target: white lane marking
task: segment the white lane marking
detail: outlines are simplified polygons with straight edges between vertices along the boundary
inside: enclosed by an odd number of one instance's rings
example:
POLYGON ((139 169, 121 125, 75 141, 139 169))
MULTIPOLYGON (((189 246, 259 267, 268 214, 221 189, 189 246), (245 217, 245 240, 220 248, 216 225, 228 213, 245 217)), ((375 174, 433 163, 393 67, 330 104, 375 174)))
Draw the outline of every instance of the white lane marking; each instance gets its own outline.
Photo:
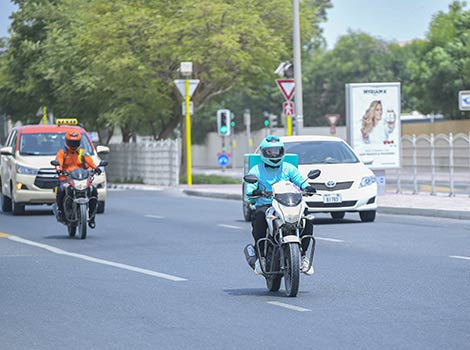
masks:
POLYGON ((161 216, 148 214, 146 215, 145 216, 145 217, 158 219, 162 219, 165 217, 161 216))
POLYGON ((340 243, 345 241, 342 240, 329 238, 319 237, 315 237, 315 239, 320 240, 332 242, 336 242, 340 243))
POLYGON ((85 255, 74 253, 68 252, 64 250, 51 246, 27 240, 20 237, 11 235, 6 238, 21 243, 41 248, 49 251, 56 254, 69 256, 72 257, 77 258, 91 262, 114 267, 148 275, 165 279, 171 280, 176 282, 183 281, 188 281, 186 279, 171 275, 150 270, 140 268, 120 263, 95 258, 85 255))
POLYGON ((223 228, 238 229, 242 229, 242 227, 229 225, 223 224, 219 224, 216 226, 225 227, 223 228))
POLYGON ((271 301, 270 301, 266 303, 292 310, 300 312, 308 312, 312 310, 287 304, 279 302, 271 301))
POLYGON ((470 257, 462 256, 449 256, 450 258, 461 259, 466 260, 470 260, 470 257))

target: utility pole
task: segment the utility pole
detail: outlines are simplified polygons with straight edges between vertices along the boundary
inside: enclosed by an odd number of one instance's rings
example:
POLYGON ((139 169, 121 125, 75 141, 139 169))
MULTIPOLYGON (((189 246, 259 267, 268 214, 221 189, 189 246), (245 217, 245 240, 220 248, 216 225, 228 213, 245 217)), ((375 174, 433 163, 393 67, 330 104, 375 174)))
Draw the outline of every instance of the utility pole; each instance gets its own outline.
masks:
POLYGON ((300 131, 303 127, 303 111, 302 88, 301 59, 300 27, 299 16, 299 0, 293 0, 293 38, 294 60, 293 64, 294 68, 295 92, 294 91, 295 111, 295 134, 300 136, 300 131))

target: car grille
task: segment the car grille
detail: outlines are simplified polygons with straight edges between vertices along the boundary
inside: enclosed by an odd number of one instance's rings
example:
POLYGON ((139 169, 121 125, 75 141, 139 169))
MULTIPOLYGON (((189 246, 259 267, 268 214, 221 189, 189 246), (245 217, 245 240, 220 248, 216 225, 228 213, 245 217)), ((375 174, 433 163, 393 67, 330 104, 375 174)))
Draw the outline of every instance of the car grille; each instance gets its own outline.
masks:
POLYGON ((339 182, 333 187, 328 187, 324 184, 326 183, 311 183, 309 184, 313 185, 316 190, 329 191, 343 190, 348 189, 352 186, 353 182, 354 181, 350 181, 346 182, 339 182))
POLYGON ((41 168, 43 169, 40 169, 35 179, 34 185, 40 188, 47 189, 51 189, 57 186, 58 184, 58 180, 57 173, 55 169, 45 168, 41 168))
POLYGON ((356 205, 357 201, 344 201, 340 203, 332 203, 312 202, 307 202, 307 205, 312 208, 326 208, 345 207, 353 207, 356 205))

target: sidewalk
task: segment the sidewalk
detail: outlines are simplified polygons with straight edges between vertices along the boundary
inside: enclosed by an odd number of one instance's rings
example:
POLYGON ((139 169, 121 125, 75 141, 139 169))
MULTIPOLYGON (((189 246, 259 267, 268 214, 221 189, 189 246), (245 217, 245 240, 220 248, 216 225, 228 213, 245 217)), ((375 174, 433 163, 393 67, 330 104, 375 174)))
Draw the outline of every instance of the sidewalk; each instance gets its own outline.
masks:
MULTIPOLYGON (((405 215, 414 215, 457 219, 470 220, 470 197, 467 195, 458 195, 451 197, 444 195, 431 195, 427 193, 411 194, 398 194, 388 192, 378 197, 378 213, 405 215)), ((175 188, 188 195, 226 199, 242 201, 241 185, 231 185, 181 185, 175 188)), ((108 184, 108 188, 128 189, 154 191, 160 191, 166 188, 161 186, 122 184, 108 184)))

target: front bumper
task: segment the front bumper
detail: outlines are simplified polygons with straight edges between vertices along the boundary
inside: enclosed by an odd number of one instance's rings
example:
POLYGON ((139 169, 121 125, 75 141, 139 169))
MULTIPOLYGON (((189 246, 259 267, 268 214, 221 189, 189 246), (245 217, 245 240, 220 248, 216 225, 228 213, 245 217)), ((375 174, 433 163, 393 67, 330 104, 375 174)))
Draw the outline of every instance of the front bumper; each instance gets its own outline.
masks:
MULTIPOLYGON (((54 188, 41 188, 37 186, 36 176, 16 174, 16 183, 13 184, 14 188, 14 196, 15 202, 23 204, 51 204, 56 202, 56 194, 54 188)), ((97 188, 99 201, 106 201, 106 178, 103 174, 95 177, 95 181, 93 183, 97 188)))
POLYGON ((309 197, 305 197, 305 201, 309 212, 333 212, 338 211, 353 212, 373 210, 377 209, 377 185, 372 185, 370 186, 354 190, 336 191, 332 192, 326 191, 318 191, 316 195, 309 197), (323 196, 328 194, 340 194, 343 201, 336 203, 324 203, 323 196))

